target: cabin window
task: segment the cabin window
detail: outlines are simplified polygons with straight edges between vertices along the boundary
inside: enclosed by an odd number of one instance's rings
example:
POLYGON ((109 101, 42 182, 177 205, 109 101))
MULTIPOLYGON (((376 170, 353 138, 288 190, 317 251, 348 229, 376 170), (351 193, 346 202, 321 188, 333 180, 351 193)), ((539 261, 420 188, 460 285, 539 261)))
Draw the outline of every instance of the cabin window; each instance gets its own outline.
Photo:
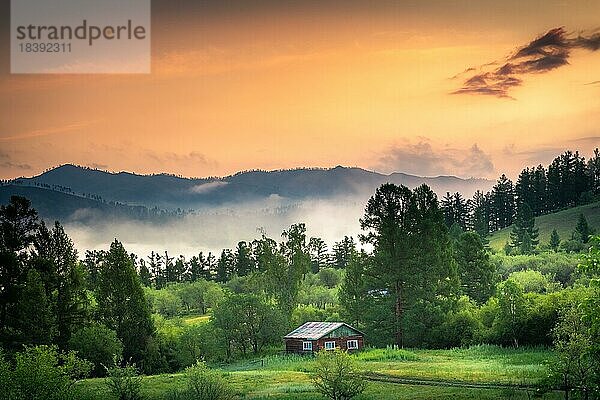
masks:
POLYGON ((347 343, 347 349, 358 349, 358 340, 348 340, 347 343))
POLYGON ((303 351, 312 351, 312 342, 310 341, 304 341, 303 344, 303 351))
POLYGON ((336 344, 335 341, 327 341, 329 342, 325 342, 325 349, 328 350, 334 350, 336 348, 336 344))

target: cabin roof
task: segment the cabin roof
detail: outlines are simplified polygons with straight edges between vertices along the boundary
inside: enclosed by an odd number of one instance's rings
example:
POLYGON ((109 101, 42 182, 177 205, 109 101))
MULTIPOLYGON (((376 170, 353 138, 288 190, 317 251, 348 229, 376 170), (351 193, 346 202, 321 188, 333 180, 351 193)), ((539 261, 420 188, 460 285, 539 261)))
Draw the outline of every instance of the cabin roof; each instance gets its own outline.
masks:
POLYGON ((300 339, 317 340, 339 328, 345 326, 363 336, 362 332, 343 322, 307 322, 286 335, 284 339, 300 339))

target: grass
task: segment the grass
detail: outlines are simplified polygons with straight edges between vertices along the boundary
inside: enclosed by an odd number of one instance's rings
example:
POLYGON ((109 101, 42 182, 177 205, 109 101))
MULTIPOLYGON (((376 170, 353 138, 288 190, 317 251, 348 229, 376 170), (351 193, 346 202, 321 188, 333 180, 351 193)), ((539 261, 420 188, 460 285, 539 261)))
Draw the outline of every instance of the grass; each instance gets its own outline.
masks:
POLYGON ((201 315, 199 316, 189 316, 182 319, 184 324, 187 325, 199 325, 208 322, 210 318, 210 315, 201 315))
MULTIPOLYGON (((547 349, 534 348, 507 349, 494 346, 476 346, 469 349, 435 350, 370 349, 357 354, 356 358, 365 370, 396 378, 458 382, 469 383, 531 385, 542 379, 546 372, 545 361, 553 357, 553 353, 547 349)), ((229 375, 227 379, 243 399, 278 399, 282 400, 323 399, 312 387, 309 374, 312 369, 313 357, 293 355, 267 356, 259 360, 237 362, 220 368, 229 375)), ((527 394, 524 390, 508 389, 485 389, 397 384, 382 382, 371 382, 366 392, 356 400, 379 399, 498 399, 527 399, 527 394)), ((148 400, 161 399, 170 391, 185 386, 185 377, 181 373, 143 377, 143 392, 148 400)), ((103 379, 90 379, 79 383, 81 387, 94 394, 90 399, 110 399, 103 379)), ((557 394, 551 393, 542 398, 550 399, 561 398, 557 394)))
MULTIPOLYGON (((583 213, 587 220, 590 226, 600 229, 600 202, 596 202, 590 204, 573 208, 542 216, 535 218, 536 225, 539 229, 539 235, 540 243, 548 244, 552 230, 556 229, 562 241, 569 239, 577 223, 579 214, 583 213)), ((489 237, 490 243, 490 247, 498 251, 502 250, 505 244, 510 238, 512 226, 495 232, 489 237)))

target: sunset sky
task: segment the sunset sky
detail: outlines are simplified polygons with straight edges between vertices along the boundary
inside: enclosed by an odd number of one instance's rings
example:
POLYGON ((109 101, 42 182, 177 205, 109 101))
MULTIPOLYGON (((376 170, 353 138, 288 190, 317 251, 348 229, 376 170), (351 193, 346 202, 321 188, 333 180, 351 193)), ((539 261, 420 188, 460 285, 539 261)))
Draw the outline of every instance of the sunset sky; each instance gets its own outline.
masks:
POLYGON ((304 166, 327 167, 339 165, 356 166, 387 173, 397 171, 423 175, 447 174, 493 178, 504 171, 514 177, 522 166, 548 162, 564 149, 581 150, 587 156, 600 142, 600 0, 558 0, 312 1, 152 1, 152 75, 9 75, 9 1, 0 0, 0 52, 0 178, 31 176, 58 164, 72 163, 111 170, 144 173, 168 172, 188 176, 226 175, 244 169, 277 169, 304 166), (550 31, 544 42, 531 42, 550 31))

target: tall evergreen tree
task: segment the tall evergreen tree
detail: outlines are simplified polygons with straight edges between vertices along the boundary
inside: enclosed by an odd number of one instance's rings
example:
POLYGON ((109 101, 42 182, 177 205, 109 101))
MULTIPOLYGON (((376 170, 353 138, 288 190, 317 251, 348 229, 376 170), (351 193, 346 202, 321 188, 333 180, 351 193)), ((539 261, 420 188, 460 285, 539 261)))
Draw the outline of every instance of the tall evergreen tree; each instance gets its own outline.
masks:
POLYGON ((404 323, 405 313, 418 303, 430 301, 439 296, 450 295, 446 292, 451 289, 448 283, 456 281, 456 271, 443 214, 439 208, 435 194, 425 185, 419 187, 412 192, 407 187, 384 183, 368 201, 364 215, 360 222, 365 233, 360 239, 373 246, 373 263, 368 274, 379 282, 379 286, 370 290, 390 294, 394 300, 393 313, 388 316, 388 322, 397 345, 404 346, 404 323))
POLYGON ((219 260, 217 261, 216 274, 215 278, 217 282, 223 283, 228 281, 231 277, 233 273, 235 266, 235 257, 230 249, 224 249, 221 254, 219 260))
POLYGON ((327 252, 327 244, 321 238, 315 237, 310 237, 308 247, 310 253, 311 261, 311 268, 313 273, 318 273, 320 269, 324 268, 328 266, 329 256, 327 252))
POLYGON ((143 286, 147 287, 151 287, 152 283, 152 277, 149 269, 147 265, 146 264, 145 260, 141 259, 139 261, 138 273, 139 273, 140 280, 143 286))
POLYGON ((579 213, 578 221, 573 234, 573 239, 579 241, 584 244, 588 242, 590 237, 593 233, 593 231, 590 227, 586 218, 583 213, 579 213))
POLYGON ((18 302, 15 328, 18 333, 18 344, 31 345, 51 344, 56 334, 55 330, 56 324, 56 316, 52 309, 52 305, 46 294, 46 289, 38 271, 34 269, 30 269, 27 274, 25 285, 20 293, 20 298, 18 302))
POLYGON ((332 249, 333 250, 332 259, 331 263, 334 268, 342 269, 346 268, 349 262, 352 255, 356 250, 356 244, 353 237, 349 236, 345 236, 340 242, 335 243, 332 249))
POLYGON ((539 229, 535 227, 535 218, 531 209, 527 203, 522 203, 519 207, 514 225, 510 235, 511 239, 511 246, 516 249, 518 249, 521 254, 531 254, 536 246, 539 244, 538 235, 539 237, 539 229))
POLYGON ((125 359, 138 363, 143 363, 145 354, 149 343, 154 333, 154 326, 141 283, 130 258, 121 243, 115 240, 111 245, 101 268, 98 287, 96 291, 96 297, 98 304, 97 310, 100 321, 109 328, 115 330, 124 347, 123 355, 125 359))
POLYGON ((590 185, 590 189, 595 196, 600 196, 600 151, 597 147, 594 151, 593 155, 588 161, 587 169, 588 171, 589 181, 590 185))
POLYGON ((471 205, 470 229, 476 231, 480 236, 483 240, 489 233, 489 200, 484 193, 480 191, 476 191, 470 203, 471 205))
POLYGON ((557 252, 559 248, 561 240, 559 235, 556 229, 553 229, 552 233, 551 234, 549 243, 550 247, 553 251, 557 252))
POLYGON ((365 312, 368 310, 367 301, 367 280, 366 271, 369 258, 367 254, 363 252, 356 252, 351 258, 347 267, 345 275, 339 291, 339 301, 344 311, 344 315, 350 323, 362 328, 366 320, 365 312))
POLYGON ((251 273, 255 268, 255 263, 252 257, 252 250, 248 244, 244 241, 239 242, 235 251, 235 273, 239 276, 245 276, 251 273))
POLYGON ((463 292, 478 303, 483 304, 493 295, 495 288, 495 271, 494 267, 491 263, 487 252, 485 246, 478 233, 474 232, 467 232, 462 234, 456 244, 456 257, 458 274, 463 292))
POLYGON ((513 183, 503 173, 492 190, 491 201, 491 212, 492 216, 491 221, 495 230, 504 228, 510 226, 514 221, 515 207, 513 183))
POLYGON ((66 346, 72 334, 86 322, 88 317, 89 303, 86 291, 85 274, 83 267, 79 262, 73 243, 60 224, 56 222, 54 228, 50 231, 43 223, 40 227, 34 243, 33 265, 40 271, 42 279, 45 283, 48 296, 56 311, 56 342, 62 349, 66 346))

